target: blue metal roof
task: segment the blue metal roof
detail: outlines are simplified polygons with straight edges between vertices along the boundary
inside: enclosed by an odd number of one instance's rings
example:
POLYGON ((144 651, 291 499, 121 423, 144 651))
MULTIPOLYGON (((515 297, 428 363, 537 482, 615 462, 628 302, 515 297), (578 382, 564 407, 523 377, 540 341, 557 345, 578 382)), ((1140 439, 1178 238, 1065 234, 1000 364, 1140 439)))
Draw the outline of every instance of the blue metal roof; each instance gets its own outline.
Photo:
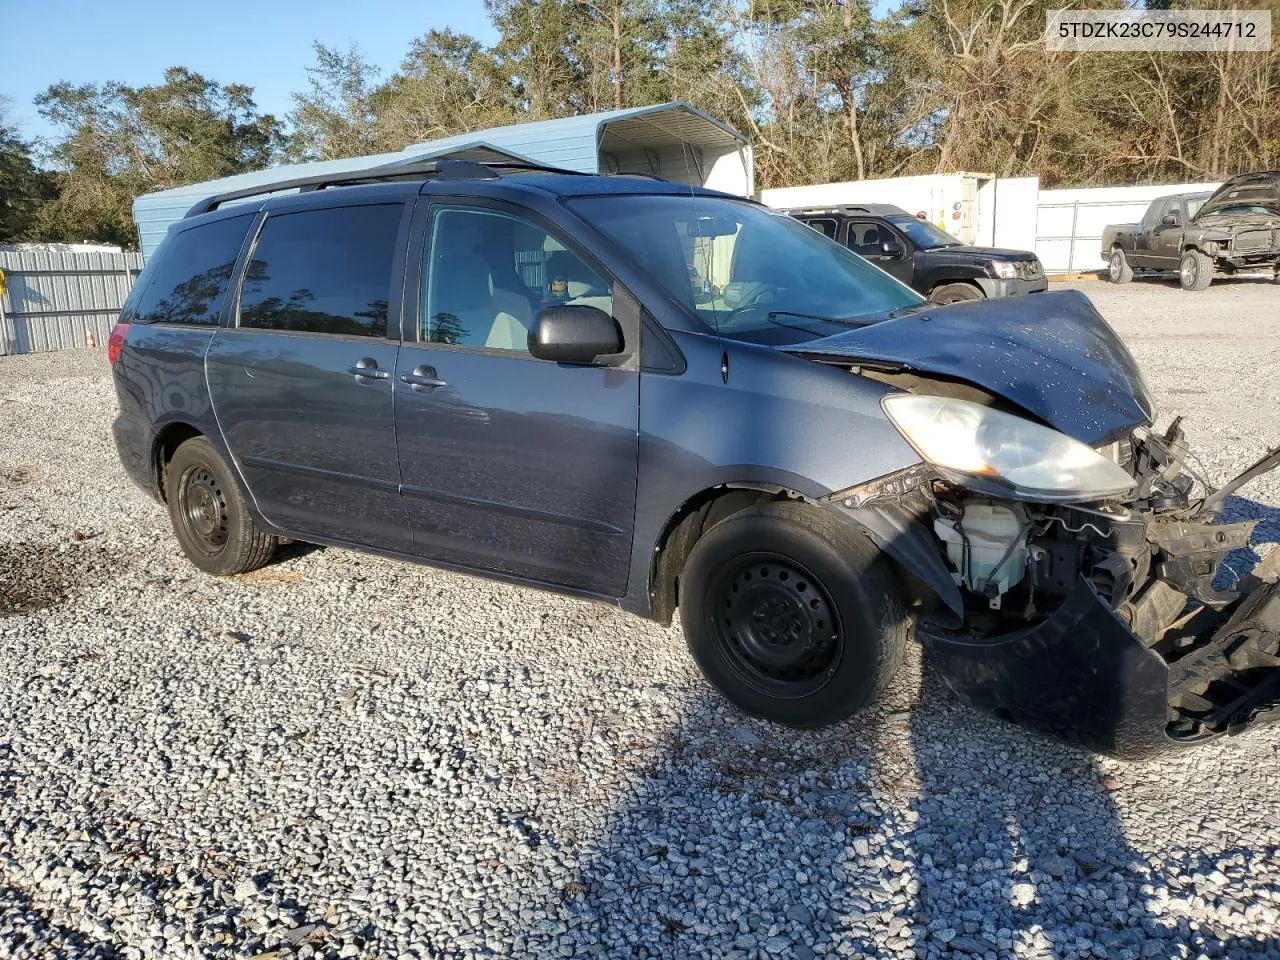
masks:
POLYGON ((669 103, 487 129, 408 146, 400 152, 283 166, 146 194, 135 199, 133 209, 144 259, 156 248, 170 225, 180 220, 200 198, 244 188, 262 186, 294 178, 430 159, 446 155, 494 155, 588 173, 613 172, 609 152, 602 149, 607 127, 623 131, 619 141, 636 149, 640 155, 656 157, 647 172, 665 174, 653 144, 684 142, 710 144, 721 150, 744 150, 749 167, 749 147, 745 138, 720 122, 686 103, 669 103))

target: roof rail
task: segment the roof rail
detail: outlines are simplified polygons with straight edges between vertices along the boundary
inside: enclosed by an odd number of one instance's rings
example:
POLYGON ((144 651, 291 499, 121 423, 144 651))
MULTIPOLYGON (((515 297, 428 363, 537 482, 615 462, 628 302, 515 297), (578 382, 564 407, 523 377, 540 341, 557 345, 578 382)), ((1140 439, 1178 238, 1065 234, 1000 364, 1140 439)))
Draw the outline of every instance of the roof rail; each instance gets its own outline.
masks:
MULTIPOLYGON (((362 169, 316 174, 238 189, 203 198, 187 211, 185 219, 213 211, 226 202, 293 189, 305 192, 338 186, 403 179, 424 179, 430 177, 439 177, 449 179, 498 179, 500 175, 491 168, 510 164, 487 164, 475 161, 442 158, 432 160, 385 165, 362 169)), ((555 168, 535 168, 550 171, 555 168)))

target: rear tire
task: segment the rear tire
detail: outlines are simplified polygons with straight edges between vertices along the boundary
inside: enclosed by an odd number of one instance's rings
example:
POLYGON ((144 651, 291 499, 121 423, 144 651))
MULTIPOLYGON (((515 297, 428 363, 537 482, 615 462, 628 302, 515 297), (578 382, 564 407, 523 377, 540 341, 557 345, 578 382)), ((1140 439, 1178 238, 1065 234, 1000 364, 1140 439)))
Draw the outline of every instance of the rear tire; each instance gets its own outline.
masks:
POLYGON ((1113 283, 1123 284, 1132 281, 1134 274, 1132 267, 1128 262, 1125 254, 1122 249, 1117 248, 1112 250, 1108 266, 1108 279, 1113 283))
POLYGON ((180 445, 169 462, 165 475, 165 490, 171 522, 179 544, 190 561, 201 570, 217 576, 234 575, 262 567, 270 560, 277 544, 277 538, 256 528, 232 473, 211 442, 203 436, 191 438, 180 445))
POLYGON ((869 540, 838 520, 802 503, 778 502, 747 509, 718 523, 695 544, 679 581, 681 620, 690 652, 711 684, 745 712, 793 727, 816 728, 843 721, 878 696, 895 673, 903 657, 910 622, 890 563, 869 540))
POLYGON ((940 304, 947 304, 959 302, 984 299, 984 294, 976 287, 966 283, 948 283, 936 287, 931 291, 930 298, 933 302, 940 304))
POLYGON ((1203 291, 1209 287, 1213 277, 1213 260, 1208 256, 1200 251, 1192 249, 1185 252, 1181 260, 1179 270, 1179 282, 1183 289, 1197 291, 1203 291))

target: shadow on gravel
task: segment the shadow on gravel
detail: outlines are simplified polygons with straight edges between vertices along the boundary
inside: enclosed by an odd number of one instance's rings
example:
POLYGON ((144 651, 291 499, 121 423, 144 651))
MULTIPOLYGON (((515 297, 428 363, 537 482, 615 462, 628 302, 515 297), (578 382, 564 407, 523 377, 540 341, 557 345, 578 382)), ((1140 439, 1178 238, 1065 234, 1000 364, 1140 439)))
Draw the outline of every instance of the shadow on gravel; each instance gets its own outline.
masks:
POLYGON ((1229 496, 1224 503, 1220 521, 1225 523, 1252 520, 1258 521, 1251 538, 1251 547, 1234 551, 1228 556, 1219 572, 1219 581, 1215 585, 1220 589, 1232 589, 1233 580, 1238 580, 1252 571, 1262 558, 1254 547, 1265 545, 1278 545, 1271 548, 1280 550, 1280 509, 1241 497, 1229 496))
POLYGON ((924 678, 894 683, 883 706, 835 730, 802 733, 740 718, 709 693, 685 713, 635 800, 613 813, 607 833, 572 852, 579 866, 563 897, 511 944, 514 956, 797 958, 834 957, 1126 958, 1225 957, 1235 960, 1280 957, 1280 940, 1241 939, 1217 932, 1202 917, 1195 926, 1175 908, 1154 911, 1158 900, 1200 897, 1208 910, 1237 914, 1233 929, 1241 929, 1249 904, 1233 899, 1239 873, 1277 852, 1227 848, 1211 855, 1174 850, 1151 861, 1129 847, 1111 794, 1119 785, 1098 770, 1091 757, 964 708, 927 669, 924 678))
POLYGON ((120 552, 91 543, 21 542, 0 544, 0 617, 32 613, 57 606, 79 589, 94 585, 116 574, 128 564, 120 552))

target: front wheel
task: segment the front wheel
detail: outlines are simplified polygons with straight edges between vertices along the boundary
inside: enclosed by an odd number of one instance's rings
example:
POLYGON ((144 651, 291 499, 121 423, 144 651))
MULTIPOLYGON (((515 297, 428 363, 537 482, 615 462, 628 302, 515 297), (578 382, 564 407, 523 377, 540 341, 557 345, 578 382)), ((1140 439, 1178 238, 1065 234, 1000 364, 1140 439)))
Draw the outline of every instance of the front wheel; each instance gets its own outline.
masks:
POLYGON ((166 469, 165 490, 172 525, 179 544, 190 561, 202 571, 220 576, 243 573, 266 565, 275 550, 277 538, 256 528, 235 480, 225 462, 211 442, 205 437, 195 437, 178 446, 166 469))
POLYGON ((844 720, 878 696, 896 671, 903 657, 909 624, 898 584, 888 561, 862 534, 816 508, 793 502, 777 502, 739 512, 716 525, 695 544, 680 580, 681 620, 690 652, 709 681, 728 699, 748 713, 793 727, 818 728, 844 720))
POLYGON ((1128 262, 1125 254, 1122 249, 1117 248, 1112 251, 1108 265, 1108 278, 1111 282, 1120 284, 1132 281, 1134 275, 1132 267, 1128 262))
POLYGON ((932 290, 930 298, 934 303, 945 304, 984 299, 984 293, 976 287, 966 283, 957 282, 940 285, 932 290))
POLYGON ((1209 256, 1197 250, 1188 250, 1183 254, 1179 269, 1179 281, 1182 288, 1188 290, 1201 291, 1209 288, 1213 275, 1213 261, 1209 256))

